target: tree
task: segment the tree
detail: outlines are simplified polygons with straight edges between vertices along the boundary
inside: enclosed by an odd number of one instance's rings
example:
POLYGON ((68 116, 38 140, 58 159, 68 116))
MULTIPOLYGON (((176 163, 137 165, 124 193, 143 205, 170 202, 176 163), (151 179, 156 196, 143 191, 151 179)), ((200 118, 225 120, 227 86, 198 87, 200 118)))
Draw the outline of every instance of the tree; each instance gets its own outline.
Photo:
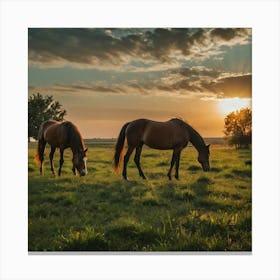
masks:
POLYGON ((28 137, 29 143, 31 137, 37 139, 38 134, 41 123, 45 121, 50 119, 59 121, 63 120, 66 114, 66 110, 63 109, 61 104, 53 99, 53 96, 44 96, 39 93, 30 96, 28 100, 28 137))
POLYGON ((226 117, 224 121, 225 124, 224 128, 225 128, 224 132, 227 138, 230 145, 235 145, 236 148, 248 148, 252 141, 252 110, 249 108, 245 108, 238 111, 232 112, 226 116, 226 117))

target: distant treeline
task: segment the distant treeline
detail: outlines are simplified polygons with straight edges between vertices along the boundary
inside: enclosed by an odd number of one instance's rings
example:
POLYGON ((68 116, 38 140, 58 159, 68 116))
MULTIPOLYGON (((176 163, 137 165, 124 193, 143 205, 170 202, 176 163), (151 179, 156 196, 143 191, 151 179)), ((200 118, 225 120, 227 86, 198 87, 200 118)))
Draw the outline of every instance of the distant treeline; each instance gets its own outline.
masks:
POLYGON ((102 143, 106 142, 110 143, 112 142, 116 142, 116 138, 92 138, 90 139, 85 139, 85 142, 90 143, 102 142, 102 143))
MULTIPOLYGON (((85 142, 90 144, 91 143, 115 143, 117 139, 115 138, 94 138, 90 139, 85 139, 85 142)), ((226 140, 224 138, 220 137, 213 137, 209 138, 204 138, 204 139, 207 144, 218 145, 222 145, 226 144, 226 140)))
POLYGON ((218 145, 222 145, 227 144, 226 139, 222 137, 213 137, 211 138, 204 138, 204 139, 207 144, 218 145))

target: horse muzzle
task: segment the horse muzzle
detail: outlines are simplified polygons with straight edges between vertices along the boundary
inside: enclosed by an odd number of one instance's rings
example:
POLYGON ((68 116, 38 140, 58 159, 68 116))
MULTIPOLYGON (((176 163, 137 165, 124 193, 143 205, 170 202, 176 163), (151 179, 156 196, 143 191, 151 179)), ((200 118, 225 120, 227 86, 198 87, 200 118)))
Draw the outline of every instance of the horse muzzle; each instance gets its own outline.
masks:
POLYGON ((86 170, 81 170, 83 171, 79 172, 80 176, 85 176, 87 174, 86 170))

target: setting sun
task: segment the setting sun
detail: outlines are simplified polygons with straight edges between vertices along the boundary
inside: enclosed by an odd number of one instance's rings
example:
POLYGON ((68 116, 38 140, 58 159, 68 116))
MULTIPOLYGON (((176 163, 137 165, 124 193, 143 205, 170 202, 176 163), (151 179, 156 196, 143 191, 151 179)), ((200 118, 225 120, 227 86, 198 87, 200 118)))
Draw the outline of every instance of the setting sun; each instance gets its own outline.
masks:
POLYGON ((219 102, 218 107, 219 105, 219 111, 223 114, 228 114, 233 111, 240 110, 241 108, 250 107, 251 105, 251 99, 243 98, 226 98, 224 99, 220 99, 219 102))

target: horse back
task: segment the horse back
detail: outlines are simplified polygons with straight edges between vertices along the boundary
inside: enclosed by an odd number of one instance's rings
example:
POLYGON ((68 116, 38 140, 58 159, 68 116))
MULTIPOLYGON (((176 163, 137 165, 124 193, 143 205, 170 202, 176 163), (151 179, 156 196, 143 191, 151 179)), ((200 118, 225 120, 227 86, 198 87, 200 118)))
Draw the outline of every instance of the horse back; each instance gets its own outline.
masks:
POLYGON ((146 144, 152 148, 161 149, 172 149, 178 147, 183 148, 189 140, 188 134, 185 128, 181 126, 176 123, 170 121, 164 122, 159 122, 151 121, 147 126, 144 134, 143 139, 146 144))
POLYGON ((64 124, 59 122, 53 121, 47 121, 44 131, 44 138, 47 143, 54 147, 59 147, 63 146, 66 148, 68 145, 67 141, 68 139, 67 131, 65 127, 61 124, 64 124))
POLYGON ((189 140, 189 136, 187 130, 182 126, 178 125, 178 123, 172 121, 162 122, 155 121, 144 119, 140 119, 132 122, 130 124, 127 128, 126 133, 128 144, 135 146, 142 142, 152 148, 159 149, 172 149, 176 147, 184 147, 189 140))

